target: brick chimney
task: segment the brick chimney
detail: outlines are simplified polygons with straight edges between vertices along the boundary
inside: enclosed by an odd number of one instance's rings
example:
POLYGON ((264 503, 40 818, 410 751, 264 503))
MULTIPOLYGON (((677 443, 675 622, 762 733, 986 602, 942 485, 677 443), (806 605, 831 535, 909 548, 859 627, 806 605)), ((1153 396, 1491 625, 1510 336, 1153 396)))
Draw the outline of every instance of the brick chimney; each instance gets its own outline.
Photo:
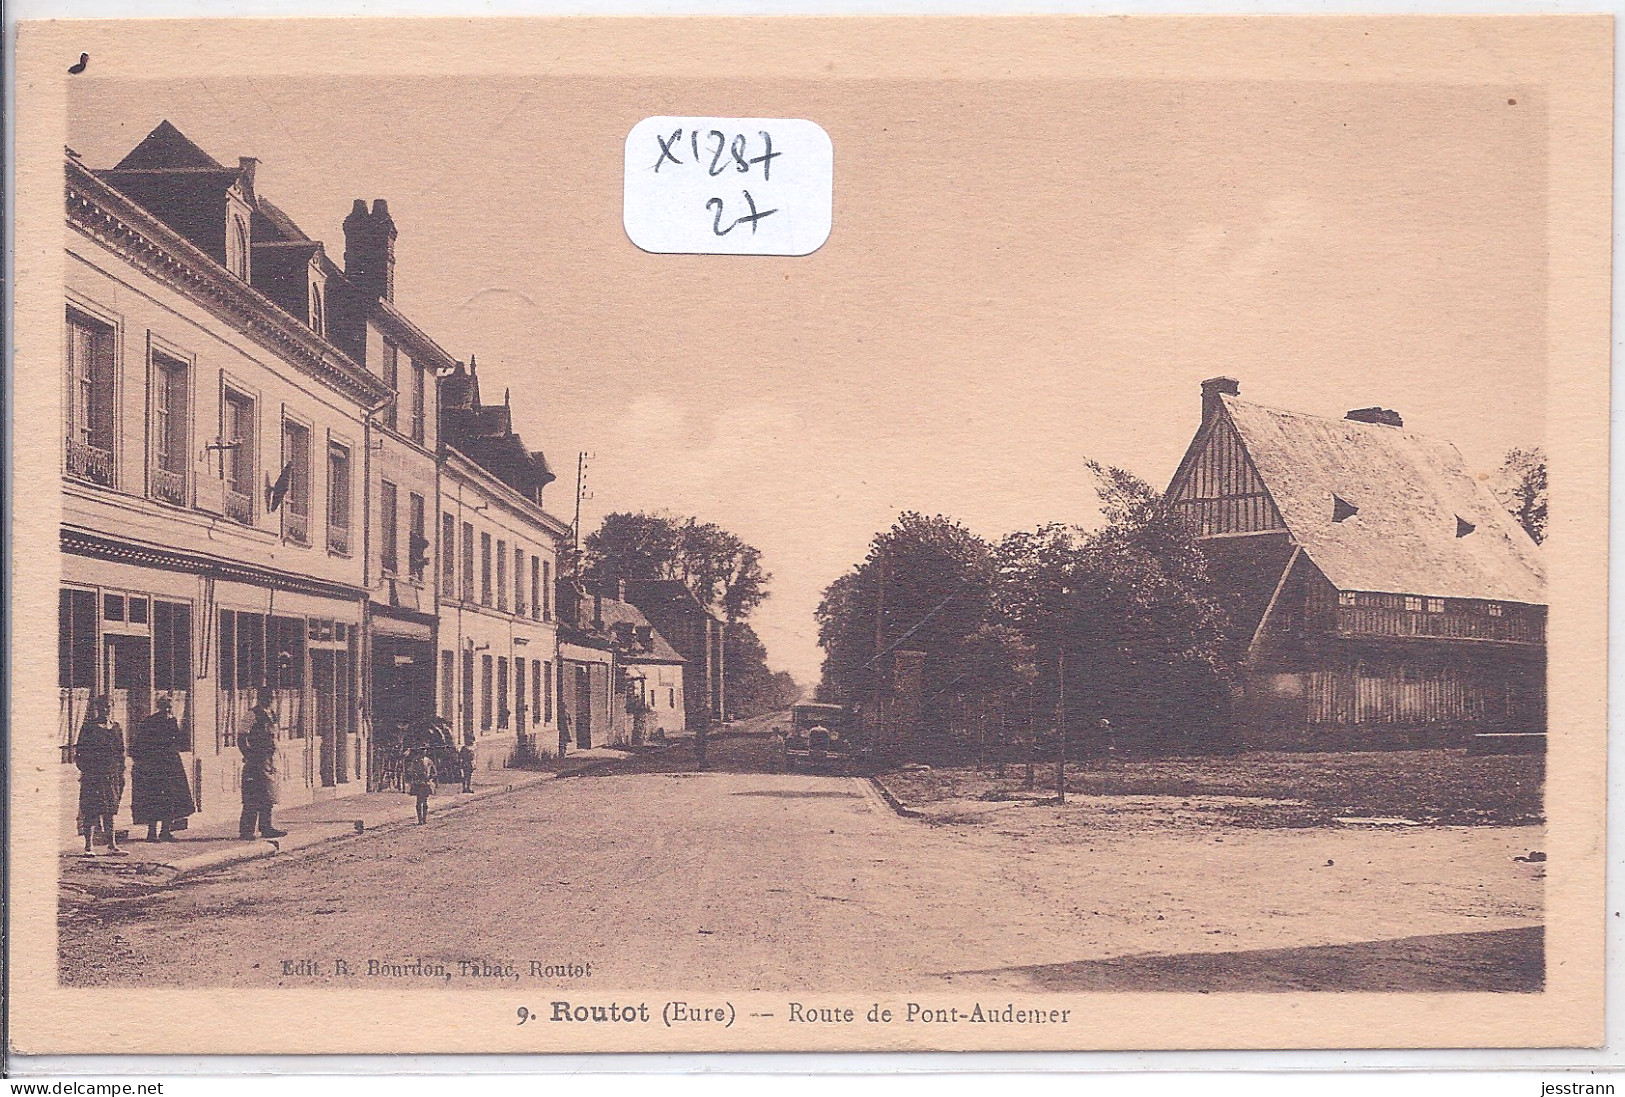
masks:
POLYGON ((393 303, 394 250, 397 233, 385 199, 375 199, 370 214, 363 199, 355 199, 351 212, 343 223, 345 238, 344 262, 346 278, 365 297, 393 303))
POLYGON ((1208 379, 1201 383, 1202 397, 1202 421, 1204 425, 1217 414, 1221 407, 1220 395, 1239 396, 1239 382, 1232 378, 1220 376, 1208 379))
POLYGON ((1401 415, 1396 411, 1379 407, 1370 407, 1348 411, 1345 418, 1351 421, 1402 428, 1403 422, 1401 415))

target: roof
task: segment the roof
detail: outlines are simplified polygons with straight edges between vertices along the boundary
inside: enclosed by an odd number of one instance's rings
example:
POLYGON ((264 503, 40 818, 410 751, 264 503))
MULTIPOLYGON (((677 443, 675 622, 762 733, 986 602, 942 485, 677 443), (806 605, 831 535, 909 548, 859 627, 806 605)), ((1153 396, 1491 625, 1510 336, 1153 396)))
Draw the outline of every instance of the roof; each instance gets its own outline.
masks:
POLYGON ((1481 482, 1470 473, 1455 446, 1392 426, 1283 411, 1245 402, 1225 394, 1222 403, 1295 541, 1337 589, 1545 604, 1545 574, 1537 545, 1481 482))
POLYGON ((697 597, 684 581, 677 579, 655 579, 651 580, 636 580, 628 583, 628 587, 636 601, 674 605, 685 604, 720 622, 719 617, 697 597))
POLYGON ((166 119, 161 123, 115 166, 114 170, 176 170, 193 169, 224 170, 224 166, 207 154, 166 119))
POLYGON ((652 644, 647 651, 621 651, 622 663, 682 663, 687 662, 659 633, 637 607, 629 603, 610 598, 602 598, 600 613, 606 632, 612 634, 617 623, 632 626, 634 630, 638 628, 650 628, 652 644))

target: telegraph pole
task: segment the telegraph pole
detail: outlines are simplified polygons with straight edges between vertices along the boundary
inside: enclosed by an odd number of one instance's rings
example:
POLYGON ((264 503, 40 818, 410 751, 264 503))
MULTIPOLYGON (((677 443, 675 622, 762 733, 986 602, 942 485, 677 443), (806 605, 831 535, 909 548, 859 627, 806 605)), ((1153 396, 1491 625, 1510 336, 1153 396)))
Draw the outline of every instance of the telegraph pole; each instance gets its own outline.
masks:
MULTIPOLYGON (((886 554, 884 542, 882 542, 878 563, 876 603, 873 696, 874 732, 877 740, 885 735, 882 724, 883 667, 881 654, 884 649, 884 611, 886 580, 886 554)), ((887 741, 888 752, 895 748, 895 744, 887 741)))
POLYGON ((579 451, 578 456, 578 478, 575 496, 574 519, 572 526, 572 568, 579 573, 578 565, 580 549, 581 505, 584 492, 584 481, 587 459, 587 451, 579 451))
POLYGON ((1063 646, 1058 651, 1057 659, 1058 679, 1057 723, 1058 729, 1057 796, 1060 804, 1066 803, 1065 771, 1067 758, 1066 741, 1066 692, 1065 669, 1065 650, 1063 646))

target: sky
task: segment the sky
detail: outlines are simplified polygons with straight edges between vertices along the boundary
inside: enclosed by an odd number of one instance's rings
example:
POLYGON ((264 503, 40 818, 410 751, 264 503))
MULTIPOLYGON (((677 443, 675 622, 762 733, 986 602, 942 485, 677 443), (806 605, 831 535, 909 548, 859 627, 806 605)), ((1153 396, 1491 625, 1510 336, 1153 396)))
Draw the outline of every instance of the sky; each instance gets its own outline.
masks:
POLYGON ((812 685, 821 660, 813 614, 823 588, 864 556, 869 539, 906 509, 951 515, 988 538, 1053 520, 1088 525, 1099 519, 1085 460, 1102 460, 1165 486, 1197 425, 1202 378, 1235 376, 1246 400, 1328 416, 1375 404, 1400 410, 1408 428, 1454 441, 1474 470, 1491 472, 1509 447, 1541 444, 1546 424, 1545 110, 1530 87, 1333 82, 568 79, 356 77, 74 81, 68 141, 91 167, 110 167, 166 117, 220 162, 259 158, 256 186, 342 263, 342 221, 355 198, 387 198, 398 228, 396 305, 459 359, 476 355, 487 401, 510 389, 517 427, 561 476, 543 498, 548 511, 570 520, 577 452, 590 451, 584 529, 612 510, 660 510, 719 523, 762 550, 772 595, 752 619, 773 665, 812 685), (831 135, 835 159, 834 230, 820 251, 795 258, 648 255, 630 243, 621 225, 623 139, 636 121, 657 114, 811 118, 831 135))

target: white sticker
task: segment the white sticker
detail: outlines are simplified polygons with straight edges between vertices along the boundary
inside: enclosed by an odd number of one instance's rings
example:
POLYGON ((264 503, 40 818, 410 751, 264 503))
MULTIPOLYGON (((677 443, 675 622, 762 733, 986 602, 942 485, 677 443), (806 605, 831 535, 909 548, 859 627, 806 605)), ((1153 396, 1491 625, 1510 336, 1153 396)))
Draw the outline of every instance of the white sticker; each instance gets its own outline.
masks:
POLYGON ((626 138, 623 220, 628 237, 642 250, 657 253, 722 254, 796 256, 810 254, 824 244, 832 228, 833 150, 829 135, 816 123, 801 119, 662 117, 645 118, 633 127, 626 138))

